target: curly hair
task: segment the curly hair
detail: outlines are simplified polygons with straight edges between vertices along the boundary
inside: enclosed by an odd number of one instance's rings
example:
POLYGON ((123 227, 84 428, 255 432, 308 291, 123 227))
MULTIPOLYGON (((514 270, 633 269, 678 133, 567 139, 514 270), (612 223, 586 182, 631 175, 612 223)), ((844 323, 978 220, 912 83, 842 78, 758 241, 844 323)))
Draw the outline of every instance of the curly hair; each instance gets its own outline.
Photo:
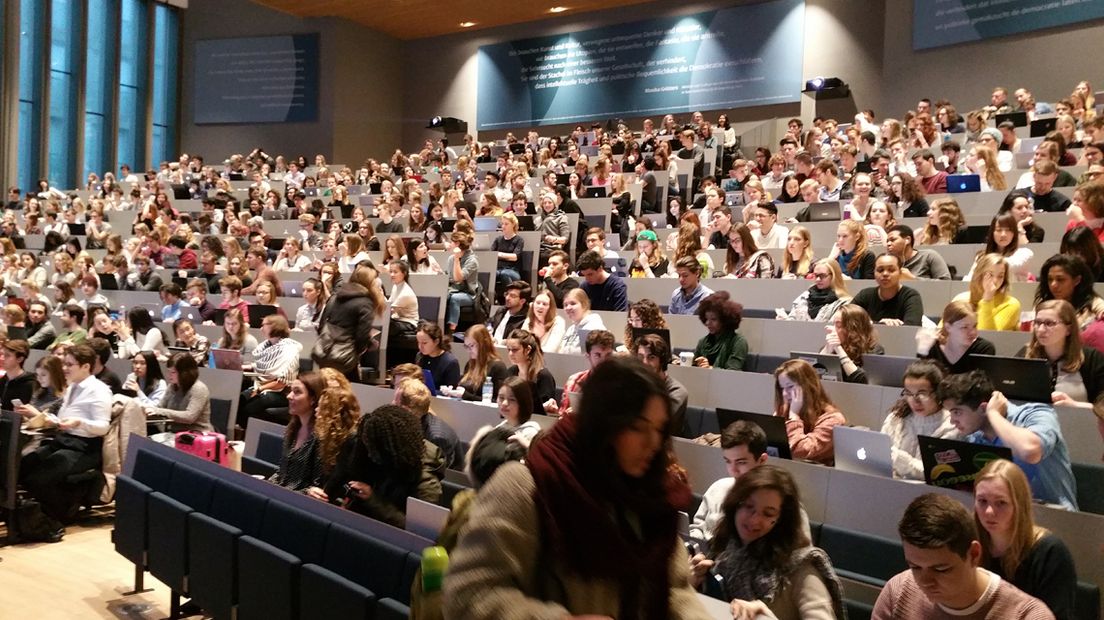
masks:
POLYGON ((383 405, 370 413, 361 417, 356 430, 357 440, 353 459, 366 459, 377 466, 382 466, 394 469, 399 478, 405 473, 408 479, 416 478, 421 469, 421 462, 424 450, 424 440, 419 421, 406 409, 397 405, 383 405))
MULTIPOLYGON (((338 455, 342 447, 353 433, 361 416, 359 401, 350 389, 332 389, 326 388, 318 399, 314 432, 320 443, 320 456, 324 472, 331 472, 335 466, 338 455)), ((330 368, 322 370, 322 375, 328 370, 332 373, 338 372, 330 368)), ((343 379, 344 375, 338 375, 343 379)))
POLYGON ((728 291, 722 291, 711 294, 701 301, 698 307, 697 314, 700 321, 704 324, 707 313, 715 313, 721 321, 724 331, 734 331, 739 328, 742 317, 743 306, 737 302, 731 300, 728 291))
POLYGON ((872 319, 863 307, 852 304, 842 305, 835 315, 840 317, 841 326, 846 332, 846 338, 841 338, 841 345, 849 357, 858 365, 862 366, 862 356, 873 349, 878 343, 877 333, 874 329, 872 319))
MULTIPOLYGON (((631 304, 627 313, 628 318, 634 311, 636 315, 640 320, 642 328, 653 329, 667 329, 668 325, 662 312, 658 305, 653 300, 647 299, 643 299, 631 304)), ((632 342, 632 326, 630 322, 626 321, 623 343, 628 347, 632 342)))

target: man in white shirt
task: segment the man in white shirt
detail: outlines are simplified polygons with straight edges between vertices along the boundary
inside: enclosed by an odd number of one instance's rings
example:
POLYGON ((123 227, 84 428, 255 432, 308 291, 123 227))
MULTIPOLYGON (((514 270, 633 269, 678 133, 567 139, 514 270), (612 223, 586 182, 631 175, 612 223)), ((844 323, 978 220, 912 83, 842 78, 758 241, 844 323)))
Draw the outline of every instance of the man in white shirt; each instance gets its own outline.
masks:
POLYGON ((759 225, 758 229, 753 229, 753 237, 759 250, 774 248, 785 248, 789 230, 777 224, 778 212, 777 206, 772 203, 759 203, 754 210, 753 217, 759 225))
POLYGON ((768 461, 767 449, 768 445, 765 433, 758 425, 742 420, 732 423, 722 430, 720 437, 721 454, 729 477, 719 479, 710 486, 702 497, 702 501, 690 524, 690 541, 703 553, 707 553, 718 524, 723 517, 723 501, 737 480, 745 473, 768 461))
POLYGON ((68 476, 101 467, 103 438, 110 428, 112 395, 111 389, 92 374, 97 354, 88 344, 79 344, 70 348, 63 361, 64 370, 69 387, 63 393, 61 406, 56 415, 42 412, 27 403, 15 408, 18 413, 27 418, 41 417, 46 425, 58 428, 60 432, 23 458, 20 469, 20 482, 40 504, 45 515, 56 522, 50 541, 59 540, 64 533, 62 524, 72 519, 78 511, 86 485, 73 485, 65 482, 68 476))

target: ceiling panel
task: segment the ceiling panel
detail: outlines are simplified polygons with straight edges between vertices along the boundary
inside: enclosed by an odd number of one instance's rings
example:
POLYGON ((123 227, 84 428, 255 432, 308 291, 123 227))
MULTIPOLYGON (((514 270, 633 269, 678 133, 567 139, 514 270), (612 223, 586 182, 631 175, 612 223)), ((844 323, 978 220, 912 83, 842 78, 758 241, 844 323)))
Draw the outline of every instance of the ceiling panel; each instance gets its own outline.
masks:
POLYGON ((417 39, 519 23, 542 20, 555 16, 548 10, 558 5, 569 9, 557 15, 570 15, 644 3, 651 0, 575 0, 558 3, 554 0, 541 1, 527 0, 391 0, 382 1, 360 0, 252 0, 258 4, 300 17, 334 17, 343 18, 399 39, 417 39), (461 22, 475 22, 470 28, 460 27, 461 22))

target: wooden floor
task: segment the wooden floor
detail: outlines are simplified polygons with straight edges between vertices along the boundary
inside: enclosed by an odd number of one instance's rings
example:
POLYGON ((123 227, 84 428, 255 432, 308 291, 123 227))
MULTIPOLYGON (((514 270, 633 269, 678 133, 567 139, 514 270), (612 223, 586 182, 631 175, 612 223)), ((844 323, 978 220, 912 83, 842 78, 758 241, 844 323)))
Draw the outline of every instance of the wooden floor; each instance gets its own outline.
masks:
POLYGON ((148 592, 126 596, 121 595, 133 588, 134 565, 115 552, 110 538, 113 525, 110 519, 92 518, 68 528, 63 541, 54 544, 38 543, 0 547, 0 620, 32 619, 39 620, 75 620, 99 618, 113 618, 139 620, 159 620, 167 617, 169 608, 169 589, 147 573, 144 587, 153 589, 148 592))

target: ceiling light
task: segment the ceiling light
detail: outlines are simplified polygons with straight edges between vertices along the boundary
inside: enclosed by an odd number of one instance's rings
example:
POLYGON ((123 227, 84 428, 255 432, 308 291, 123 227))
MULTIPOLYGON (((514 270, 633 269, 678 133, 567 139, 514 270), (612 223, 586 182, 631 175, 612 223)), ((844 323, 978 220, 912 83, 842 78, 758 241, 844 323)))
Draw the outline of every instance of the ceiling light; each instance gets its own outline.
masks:
POLYGON ((471 21, 464 21, 459 24, 460 27, 465 28, 469 28, 475 25, 476 25, 476 23, 471 21))
POLYGON ((560 13, 564 12, 568 10, 568 8, 563 6, 555 6, 549 9, 550 14, 551 13, 560 13))

